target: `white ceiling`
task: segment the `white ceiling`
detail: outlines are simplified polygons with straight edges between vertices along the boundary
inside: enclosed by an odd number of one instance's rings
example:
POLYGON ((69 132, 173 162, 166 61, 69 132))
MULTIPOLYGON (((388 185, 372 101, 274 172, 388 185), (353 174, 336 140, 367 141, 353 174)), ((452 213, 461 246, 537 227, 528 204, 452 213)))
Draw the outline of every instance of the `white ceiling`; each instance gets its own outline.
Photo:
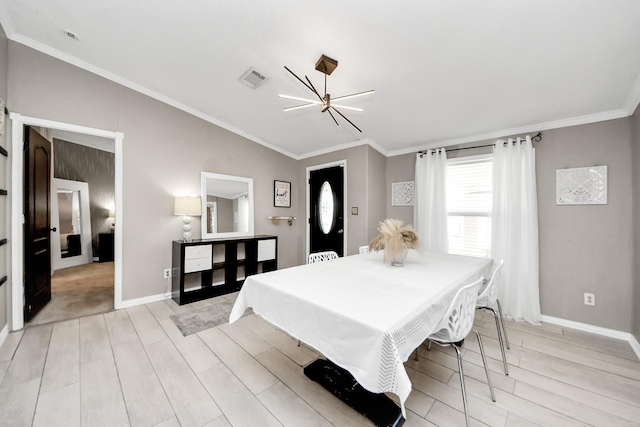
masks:
POLYGON ((0 20, 9 38, 82 67, 154 97, 298 159, 354 144, 369 143, 389 156, 419 149, 598 121, 631 115, 640 101, 640 0, 534 0, 452 1, 420 0, 397 2, 377 0, 218 1, 134 0, 0 0, 0 20), (364 131, 360 134, 341 118, 337 127, 330 116, 315 108, 284 112, 282 108, 296 103, 278 98, 280 93, 308 98, 313 94, 284 69, 285 64, 301 77, 307 75, 322 93, 324 75, 313 68, 322 53, 339 61, 338 67, 328 79, 328 91, 334 97, 375 88, 375 95, 343 102, 365 112, 342 112, 364 131), (251 89, 238 80, 251 66, 269 78, 259 89, 251 89), (68 39, 63 30, 78 34, 79 40, 68 39))

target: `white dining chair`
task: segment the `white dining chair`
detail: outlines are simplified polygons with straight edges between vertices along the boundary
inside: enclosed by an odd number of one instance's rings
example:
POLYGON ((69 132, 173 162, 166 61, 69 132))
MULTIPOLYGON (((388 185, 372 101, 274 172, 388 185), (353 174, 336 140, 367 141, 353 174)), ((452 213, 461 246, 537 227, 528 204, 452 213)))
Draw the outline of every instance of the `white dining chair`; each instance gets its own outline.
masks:
POLYGON ((501 260, 494 270, 490 279, 484 287, 480 290, 477 303, 477 309, 482 309, 491 312, 494 316, 504 367, 505 375, 509 375, 508 370, 508 365, 504 347, 506 342, 507 349, 509 346, 506 329, 504 323, 500 302, 497 296, 497 280, 504 264, 504 260, 501 260), (497 307, 498 312, 497 314, 493 307, 497 307), (503 330, 504 332, 504 343, 503 340, 503 330))
POLYGON ((325 252, 320 252, 309 254, 308 260, 308 264, 327 261, 331 260, 336 259, 338 258, 338 254, 334 251, 323 251, 325 252))
MULTIPOLYGON (((429 349, 432 342, 442 346, 450 346, 454 348, 457 356, 459 373, 466 425, 470 426, 462 360, 460 349, 465 338, 470 332, 473 325, 476 305, 479 291, 485 279, 481 278, 476 281, 459 289, 454 298, 445 315, 436 328, 436 332, 428 337, 429 343, 429 349)), ((486 374, 492 401, 496 401, 495 396, 488 369, 485 354, 480 335, 475 329, 474 331, 477 337, 478 343, 486 374)))
POLYGON ((367 245, 363 246, 360 246, 359 249, 359 254, 369 253, 369 246, 367 245))

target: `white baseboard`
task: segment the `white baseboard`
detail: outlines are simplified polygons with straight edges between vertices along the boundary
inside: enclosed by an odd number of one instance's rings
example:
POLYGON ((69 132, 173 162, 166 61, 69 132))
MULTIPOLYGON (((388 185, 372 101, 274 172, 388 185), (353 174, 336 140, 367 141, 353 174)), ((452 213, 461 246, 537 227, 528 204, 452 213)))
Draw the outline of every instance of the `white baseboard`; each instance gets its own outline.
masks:
POLYGON ((630 345, 638 358, 640 360, 640 345, 634 336, 630 333, 577 322, 545 315, 541 315, 541 321, 573 329, 579 330, 629 342, 630 345))
POLYGON ((0 332, 0 346, 1 348, 3 344, 8 336, 9 332, 9 329, 8 324, 5 324, 5 325, 1 331, 0 332))
POLYGON ((123 301, 121 303, 117 309, 122 309, 151 303, 166 300, 171 298, 171 294, 164 293, 160 294, 154 295, 123 301))

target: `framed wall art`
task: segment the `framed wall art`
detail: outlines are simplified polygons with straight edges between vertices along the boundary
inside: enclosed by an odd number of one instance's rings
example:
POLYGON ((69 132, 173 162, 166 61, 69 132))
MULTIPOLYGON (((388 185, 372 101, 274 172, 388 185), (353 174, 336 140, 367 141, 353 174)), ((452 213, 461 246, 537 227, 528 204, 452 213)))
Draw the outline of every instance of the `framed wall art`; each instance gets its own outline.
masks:
POLYGON ((562 169, 556 170, 556 205, 582 205, 607 204, 607 166, 594 166, 589 167, 562 169))
POLYGON ((284 181, 274 180, 274 207, 284 207, 291 208, 291 183, 284 181))

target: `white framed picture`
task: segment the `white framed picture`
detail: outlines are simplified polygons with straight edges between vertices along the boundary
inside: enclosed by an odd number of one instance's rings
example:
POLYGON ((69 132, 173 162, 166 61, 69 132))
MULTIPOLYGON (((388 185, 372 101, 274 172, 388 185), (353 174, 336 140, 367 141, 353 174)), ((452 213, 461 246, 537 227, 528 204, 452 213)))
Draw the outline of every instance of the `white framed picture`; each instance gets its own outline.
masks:
POLYGON ((274 207, 291 207, 291 183, 284 181, 274 180, 274 207))

